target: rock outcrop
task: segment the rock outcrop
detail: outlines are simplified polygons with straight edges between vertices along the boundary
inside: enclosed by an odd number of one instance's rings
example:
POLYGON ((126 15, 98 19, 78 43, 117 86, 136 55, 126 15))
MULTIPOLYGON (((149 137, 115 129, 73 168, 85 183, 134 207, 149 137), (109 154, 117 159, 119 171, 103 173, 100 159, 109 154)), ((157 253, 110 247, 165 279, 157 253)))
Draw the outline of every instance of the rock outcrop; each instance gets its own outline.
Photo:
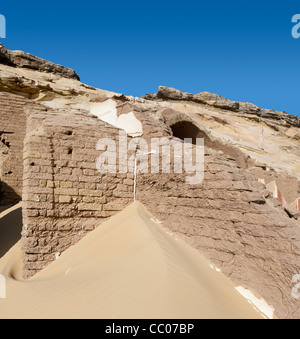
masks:
MULTIPOLYGON (((219 95, 207 92, 202 92, 194 95, 190 93, 182 92, 176 89, 163 86, 160 86, 156 94, 146 94, 143 98, 150 100, 169 100, 188 101, 203 104, 217 108, 235 112, 246 115, 244 116, 252 115, 262 119, 267 119, 274 120, 278 123, 288 126, 300 127, 300 118, 296 116, 290 115, 285 112, 278 112, 274 110, 266 109, 261 108, 253 104, 245 102, 240 102, 229 100, 219 95)), ((300 137, 298 134, 296 138, 300 137)))
POLYGON ((37 57, 31 54, 21 51, 10 51, 0 43, 0 63, 5 65, 14 67, 25 68, 39 71, 44 72, 56 74, 64 77, 79 80, 81 79, 79 77, 74 70, 53 63, 37 57))
POLYGON ((160 86, 157 94, 148 94, 144 96, 144 105, 152 102, 154 107, 169 108, 181 112, 198 122, 205 133, 210 135, 210 138, 232 147, 237 148, 244 154, 261 163, 273 168, 277 171, 282 171, 296 177, 300 181, 300 165, 299 161, 300 151, 300 118, 283 112, 277 112, 273 110, 263 109, 253 104, 228 100, 218 95, 205 92, 194 95, 189 93, 183 93, 176 89, 160 86))

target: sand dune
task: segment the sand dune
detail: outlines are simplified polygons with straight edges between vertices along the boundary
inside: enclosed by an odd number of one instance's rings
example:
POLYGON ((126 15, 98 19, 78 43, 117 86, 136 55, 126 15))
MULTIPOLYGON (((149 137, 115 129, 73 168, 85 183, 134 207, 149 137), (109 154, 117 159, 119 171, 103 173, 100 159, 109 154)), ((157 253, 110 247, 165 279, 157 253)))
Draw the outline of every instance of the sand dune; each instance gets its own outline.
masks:
POLYGON ((108 319, 129 318, 181 319, 188 318, 261 318, 260 314, 237 292, 232 282, 221 273, 213 269, 208 261, 199 253, 181 240, 167 232, 140 203, 136 202, 115 216, 63 253, 58 259, 28 281, 20 279, 22 267, 20 242, 11 249, 0 261, 0 273, 6 277, 6 299, 0 299, 0 318, 104 318, 108 319))

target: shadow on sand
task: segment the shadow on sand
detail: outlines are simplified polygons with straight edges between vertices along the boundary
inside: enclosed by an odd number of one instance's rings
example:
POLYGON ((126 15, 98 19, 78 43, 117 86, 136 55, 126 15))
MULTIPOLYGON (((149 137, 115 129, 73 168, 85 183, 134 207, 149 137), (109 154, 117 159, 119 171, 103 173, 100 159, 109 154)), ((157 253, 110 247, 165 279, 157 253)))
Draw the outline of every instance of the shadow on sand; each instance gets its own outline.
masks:
POLYGON ((10 212, 6 215, 0 218, 0 258, 13 246, 21 239, 22 223, 22 206, 10 212))

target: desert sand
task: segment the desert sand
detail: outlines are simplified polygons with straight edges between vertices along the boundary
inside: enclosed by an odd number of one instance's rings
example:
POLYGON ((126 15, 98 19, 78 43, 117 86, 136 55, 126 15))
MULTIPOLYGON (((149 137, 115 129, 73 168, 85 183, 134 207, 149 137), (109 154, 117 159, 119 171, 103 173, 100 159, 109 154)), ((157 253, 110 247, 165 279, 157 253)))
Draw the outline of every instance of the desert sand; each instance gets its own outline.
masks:
MULTIPOLYGON (((227 277, 217 270, 196 250, 166 230, 139 202, 135 202, 86 236, 79 242, 60 255, 57 260, 27 281, 21 279, 22 266, 20 241, 9 250, 0 260, 0 272, 6 279, 6 298, 0 299, 0 318, 58 318, 153 319, 243 318, 261 318, 265 316, 237 292, 236 287, 227 277)), ((2 228, 4 217, 6 222, 17 224, 19 222, 18 205, 0 215, 2 228)))

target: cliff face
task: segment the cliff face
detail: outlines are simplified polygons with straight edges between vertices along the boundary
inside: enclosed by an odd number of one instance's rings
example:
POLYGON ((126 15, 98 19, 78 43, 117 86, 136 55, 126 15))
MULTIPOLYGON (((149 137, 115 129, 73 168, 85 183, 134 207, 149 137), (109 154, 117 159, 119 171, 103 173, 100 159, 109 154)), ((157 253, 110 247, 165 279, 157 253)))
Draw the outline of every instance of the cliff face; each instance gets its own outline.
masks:
MULTIPOLYGON (((274 307, 278 317, 300 318, 298 302, 291 295, 293 276, 300 273, 300 225, 298 206, 295 202, 299 196, 300 160, 299 119, 283 113, 261 109, 251 104, 234 102, 210 93, 202 93, 195 95, 160 86, 157 94, 136 98, 92 88, 79 82, 76 77, 67 77, 58 72, 44 68, 29 69, 10 64, 7 59, 2 58, 4 65, 0 65, 0 98, 1 166, 2 196, 10 197, 8 186, 15 192, 14 201, 22 196, 24 221, 22 236, 24 267, 24 276, 29 277, 45 267, 63 251, 76 242, 83 236, 132 202, 135 195, 168 228, 177 233, 214 263, 234 281, 256 291, 274 307), (198 185, 186 184, 186 173, 138 173, 135 191, 133 172, 100 173, 97 167, 97 160, 102 153, 98 141, 107 137, 115 141, 117 151, 123 147, 125 142, 142 143, 136 136, 141 136, 149 143, 154 138, 160 138, 163 143, 176 137, 180 144, 184 138, 205 138, 204 181, 198 185), (120 144, 119 135, 120 129, 127 132, 127 137, 120 144), (22 157, 16 156, 23 147, 22 157)), ((145 160, 150 169, 150 158, 145 160)), ((129 150, 128 157, 133 155, 129 150)))
POLYGON ((183 93, 178 90, 161 86, 156 94, 147 94, 144 98, 153 102, 158 106, 171 108, 184 113, 197 121, 210 136, 228 145, 236 147, 244 153, 261 163, 271 167, 276 170, 285 172, 300 179, 300 164, 299 160, 300 152, 300 118, 286 113, 262 108, 250 103, 230 101, 218 95, 205 92, 194 95, 187 93, 183 93))

